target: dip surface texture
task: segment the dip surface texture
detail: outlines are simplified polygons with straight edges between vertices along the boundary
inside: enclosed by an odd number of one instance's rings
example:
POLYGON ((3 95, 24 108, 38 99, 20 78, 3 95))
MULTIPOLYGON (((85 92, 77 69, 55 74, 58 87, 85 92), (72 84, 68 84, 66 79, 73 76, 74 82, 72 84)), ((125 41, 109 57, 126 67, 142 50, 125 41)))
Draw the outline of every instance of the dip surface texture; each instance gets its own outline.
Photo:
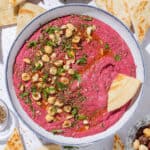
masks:
POLYGON ((107 113, 107 107, 108 91, 111 84, 116 75, 120 73, 135 77, 136 75, 136 67, 133 58, 127 45, 123 39, 109 26, 99 20, 86 16, 70 15, 51 21, 36 31, 25 43, 18 53, 14 66, 13 80, 16 94, 25 112, 38 124, 46 130, 53 133, 71 137, 82 137, 91 135, 102 132, 117 122, 127 109, 128 105, 126 105, 120 109, 113 112, 107 113))

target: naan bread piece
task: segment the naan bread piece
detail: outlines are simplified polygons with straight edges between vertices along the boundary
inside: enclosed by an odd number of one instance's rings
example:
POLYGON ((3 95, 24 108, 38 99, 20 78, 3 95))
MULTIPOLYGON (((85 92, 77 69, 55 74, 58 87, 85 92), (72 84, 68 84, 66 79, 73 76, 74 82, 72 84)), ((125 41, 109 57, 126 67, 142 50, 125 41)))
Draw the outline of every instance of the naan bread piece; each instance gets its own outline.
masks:
POLYGON ((141 83, 138 79, 131 77, 128 76, 123 74, 118 74, 114 80, 113 81, 108 92, 108 99, 107 110, 108 112, 113 111, 120 108, 129 102, 137 93, 140 87, 141 83))
POLYGON ((125 1, 123 0, 95 0, 96 3, 98 7, 100 7, 102 9, 107 11, 113 15, 117 17, 128 26, 129 29, 131 26, 131 21, 130 16, 128 10, 128 8, 125 1))
POLYGON ((113 149, 114 150, 125 150, 125 148, 123 143, 120 138, 116 133, 114 136, 113 149))
POLYGON ((131 19, 135 33, 140 43, 141 42, 142 42, 147 32, 150 27, 150 0, 126 0, 126 2, 127 2, 130 13, 131 19))
POLYGON ((23 4, 20 6, 18 17, 17 20, 17 34, 29 23, 32 19, 45 11, 46 10, 37 5, 27 2, 23 4))
POLYGON ((14 7, 15 7, 26 1, 27 0, 9 0, 9 3, 14 7))
POLYGON ((4 26, 16 24, 17 20, 17 15, 15 13, 15 8, 14 8, 9 4, 9 0, 0 0, 0 26, 4 26))
POLYGON ((23 141, 22 143, 21 137, 19 133, 18 129, 15 128, 13 133, 9 139, 4 150, 24 150, 23 141))

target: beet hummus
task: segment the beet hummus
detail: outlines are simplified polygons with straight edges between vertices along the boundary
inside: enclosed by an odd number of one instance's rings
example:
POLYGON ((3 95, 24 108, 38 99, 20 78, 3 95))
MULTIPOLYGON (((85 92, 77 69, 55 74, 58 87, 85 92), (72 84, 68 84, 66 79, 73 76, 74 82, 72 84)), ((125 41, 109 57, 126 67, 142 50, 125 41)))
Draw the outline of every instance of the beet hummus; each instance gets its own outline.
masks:
POLYGON ((108 91, 111 84, 116 75, 120 73, 135 77, 136 75, 136 67, 132 56, 130 50, 124 40, 109 26, 99 20, 88 16, 76 15, 71 15, 53 20, 38 29, 24 44, 17 55, 13 71, 13 80, 16 94, 24 110, 32 119, 35 122, 46 130, 55 134, 71 137, 82 137, 91 135, 102 132, 117 122, 124 113, 128 106, 126 105, 119 109, 113 112, 107 112, 107 107, 108 91))

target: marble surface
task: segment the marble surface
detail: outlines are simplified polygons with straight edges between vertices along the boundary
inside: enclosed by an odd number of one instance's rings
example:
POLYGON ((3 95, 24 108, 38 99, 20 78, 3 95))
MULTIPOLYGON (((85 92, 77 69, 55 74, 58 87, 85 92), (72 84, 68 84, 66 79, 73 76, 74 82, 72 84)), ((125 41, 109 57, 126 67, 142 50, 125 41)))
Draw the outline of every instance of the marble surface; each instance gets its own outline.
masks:
MULTIPOLYGON (((150 32, 149 32, 143 43, 141 45, 142 50, 144 57, 146 74, 146 78, 143 96, 137 109, 133 116, 130 119, 118 132, 124 142, 127 136, 128 130, 134 125, 136 121, 140 119, 147 114, 150 114, 150 98, 149 100, 150 94, 150 44, 150 32)), ((10 102, 4 80, 5 76, 4 72, 7 56, 11 46, 15 38, 16 26, 11 26, 13 27, 9 27, 0 29, 0 98, 7 102, 8 106, 9 106, 10 110, 14 111, 10 102)), ((41 140, 39 140, 35 134, 23 124, 21 120, 19 119, 20 126, 20 130, 25 144, 26 150, 38 150, 38 149, 42 144, 41 140)), ((80 148, 80 150, 84 149, 85 150, 111 150, 112 146, 113 136, 108 137, 110 138, 105 139, 87 147, 80 148)), ((47 9, 49 9, 63 4, 62 1, 64 0, 44 0, 43 2, 39 1, 35 1, 37 2, 43 7, 47 9), (47 5, 44 5, 44 1, 45 3, 47 5)), ((93 1, 87 0, 83 0, 84 2, 89 4, 90 5, 95 5, 93 1)), ((0 150, 3 150, 4 145, 0 145, 0 150)), ((77 0, 75 1, 71 0, 67 0, 67 2, 77 2, 77 0)))

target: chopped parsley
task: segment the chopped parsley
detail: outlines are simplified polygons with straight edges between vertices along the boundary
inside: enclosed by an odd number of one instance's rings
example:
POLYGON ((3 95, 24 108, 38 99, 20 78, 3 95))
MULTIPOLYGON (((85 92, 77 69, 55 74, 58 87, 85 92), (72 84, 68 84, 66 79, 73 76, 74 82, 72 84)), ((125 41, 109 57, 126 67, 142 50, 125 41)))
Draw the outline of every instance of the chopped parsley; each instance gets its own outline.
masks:
POLYGON ((28 48, 36 47, 37 43, 36 41, 31 41, 30 43, 29 41, 28 48))
POLYGON ((30 95, 29 94, 28 92, 23 92, 25 93, 21 93, 20 96, 22 98, 24 98, 30 95))
POLYGON ((117 54, 114 56, 114 58, 116 61, 120 61, 121 60, 121 56, 117 54))
POLYGON ((108 43, 105 43, 105 49, 110 49, 110 47, 108 43))
POLYGON ((76 70, 75 72, 72 76, 73 79, 76 80, 80 81, 81 80, 81 76, 76 70))
POLYGON ((52 132, 54 135, 63 133, 63 130, 59 129, 54 129, 49 132, 52 132))
POLYGON ((76 61, 77 64, 82 65, 87 63, 87 55, 84 54, 83 56, 76 61))
POLYGON ((92 21, 94 19, 92 17, 88 16, 87 17, 83 17, 83 20, 88 21, 92 21))
POLYGON ((44 76, 42 78, 43 82, 46 82, 49 76, 47 72, 45 75, 44 73, 44 76))
POLYGON ((56 43, 50 40, 46 42, 47 47, 48 46, 51 46, 56 47, 56 43))
POLYGON ((73 50, 67 50, 67 54, 70 58, 74 58, 75 54, 73 50))
POLYGON ((38 65, 33 67, 33 71, 40 70, 42 67, 41 63, 40 65, 39 63, 38 65))
POLYGON ((54 31, 59 31, 60 29, 61 28, 54 26, 50 26, 52 27, 48 27, 45 31, 49 34, 52 34, 56 32, 54 31))
POLYGON ((74 117, 75 116, 78 114, 78 107, 73 107, 71 113, 74 117))
POLYGON ((25 104, 32 104, 32 102, 30 98, 29 97, 25 100, 25 104))
POLYGON ((60 75, 65 72, 65 69, 61 67, 60 66, 57 70, 57 75, 60 75))
POLYGON ((80 114, 82 115, 78 115, 78 120, 83 120, 87 119, 87 116, 80 114))
POLYGON ((31 88, 31 92, 36 92, 37 90, 36 86, 32 86, 31 88))
POLYGON ((44 89, 44 91, 48 94, 52 93, 51 92, 55 91, 55 87, 51 86, 44 89))
POLYGON ((64 90, 68 87, 66 85, 61 82, 56 81, 58 82, 56 82, 57 89, 62 90, 64 90))

